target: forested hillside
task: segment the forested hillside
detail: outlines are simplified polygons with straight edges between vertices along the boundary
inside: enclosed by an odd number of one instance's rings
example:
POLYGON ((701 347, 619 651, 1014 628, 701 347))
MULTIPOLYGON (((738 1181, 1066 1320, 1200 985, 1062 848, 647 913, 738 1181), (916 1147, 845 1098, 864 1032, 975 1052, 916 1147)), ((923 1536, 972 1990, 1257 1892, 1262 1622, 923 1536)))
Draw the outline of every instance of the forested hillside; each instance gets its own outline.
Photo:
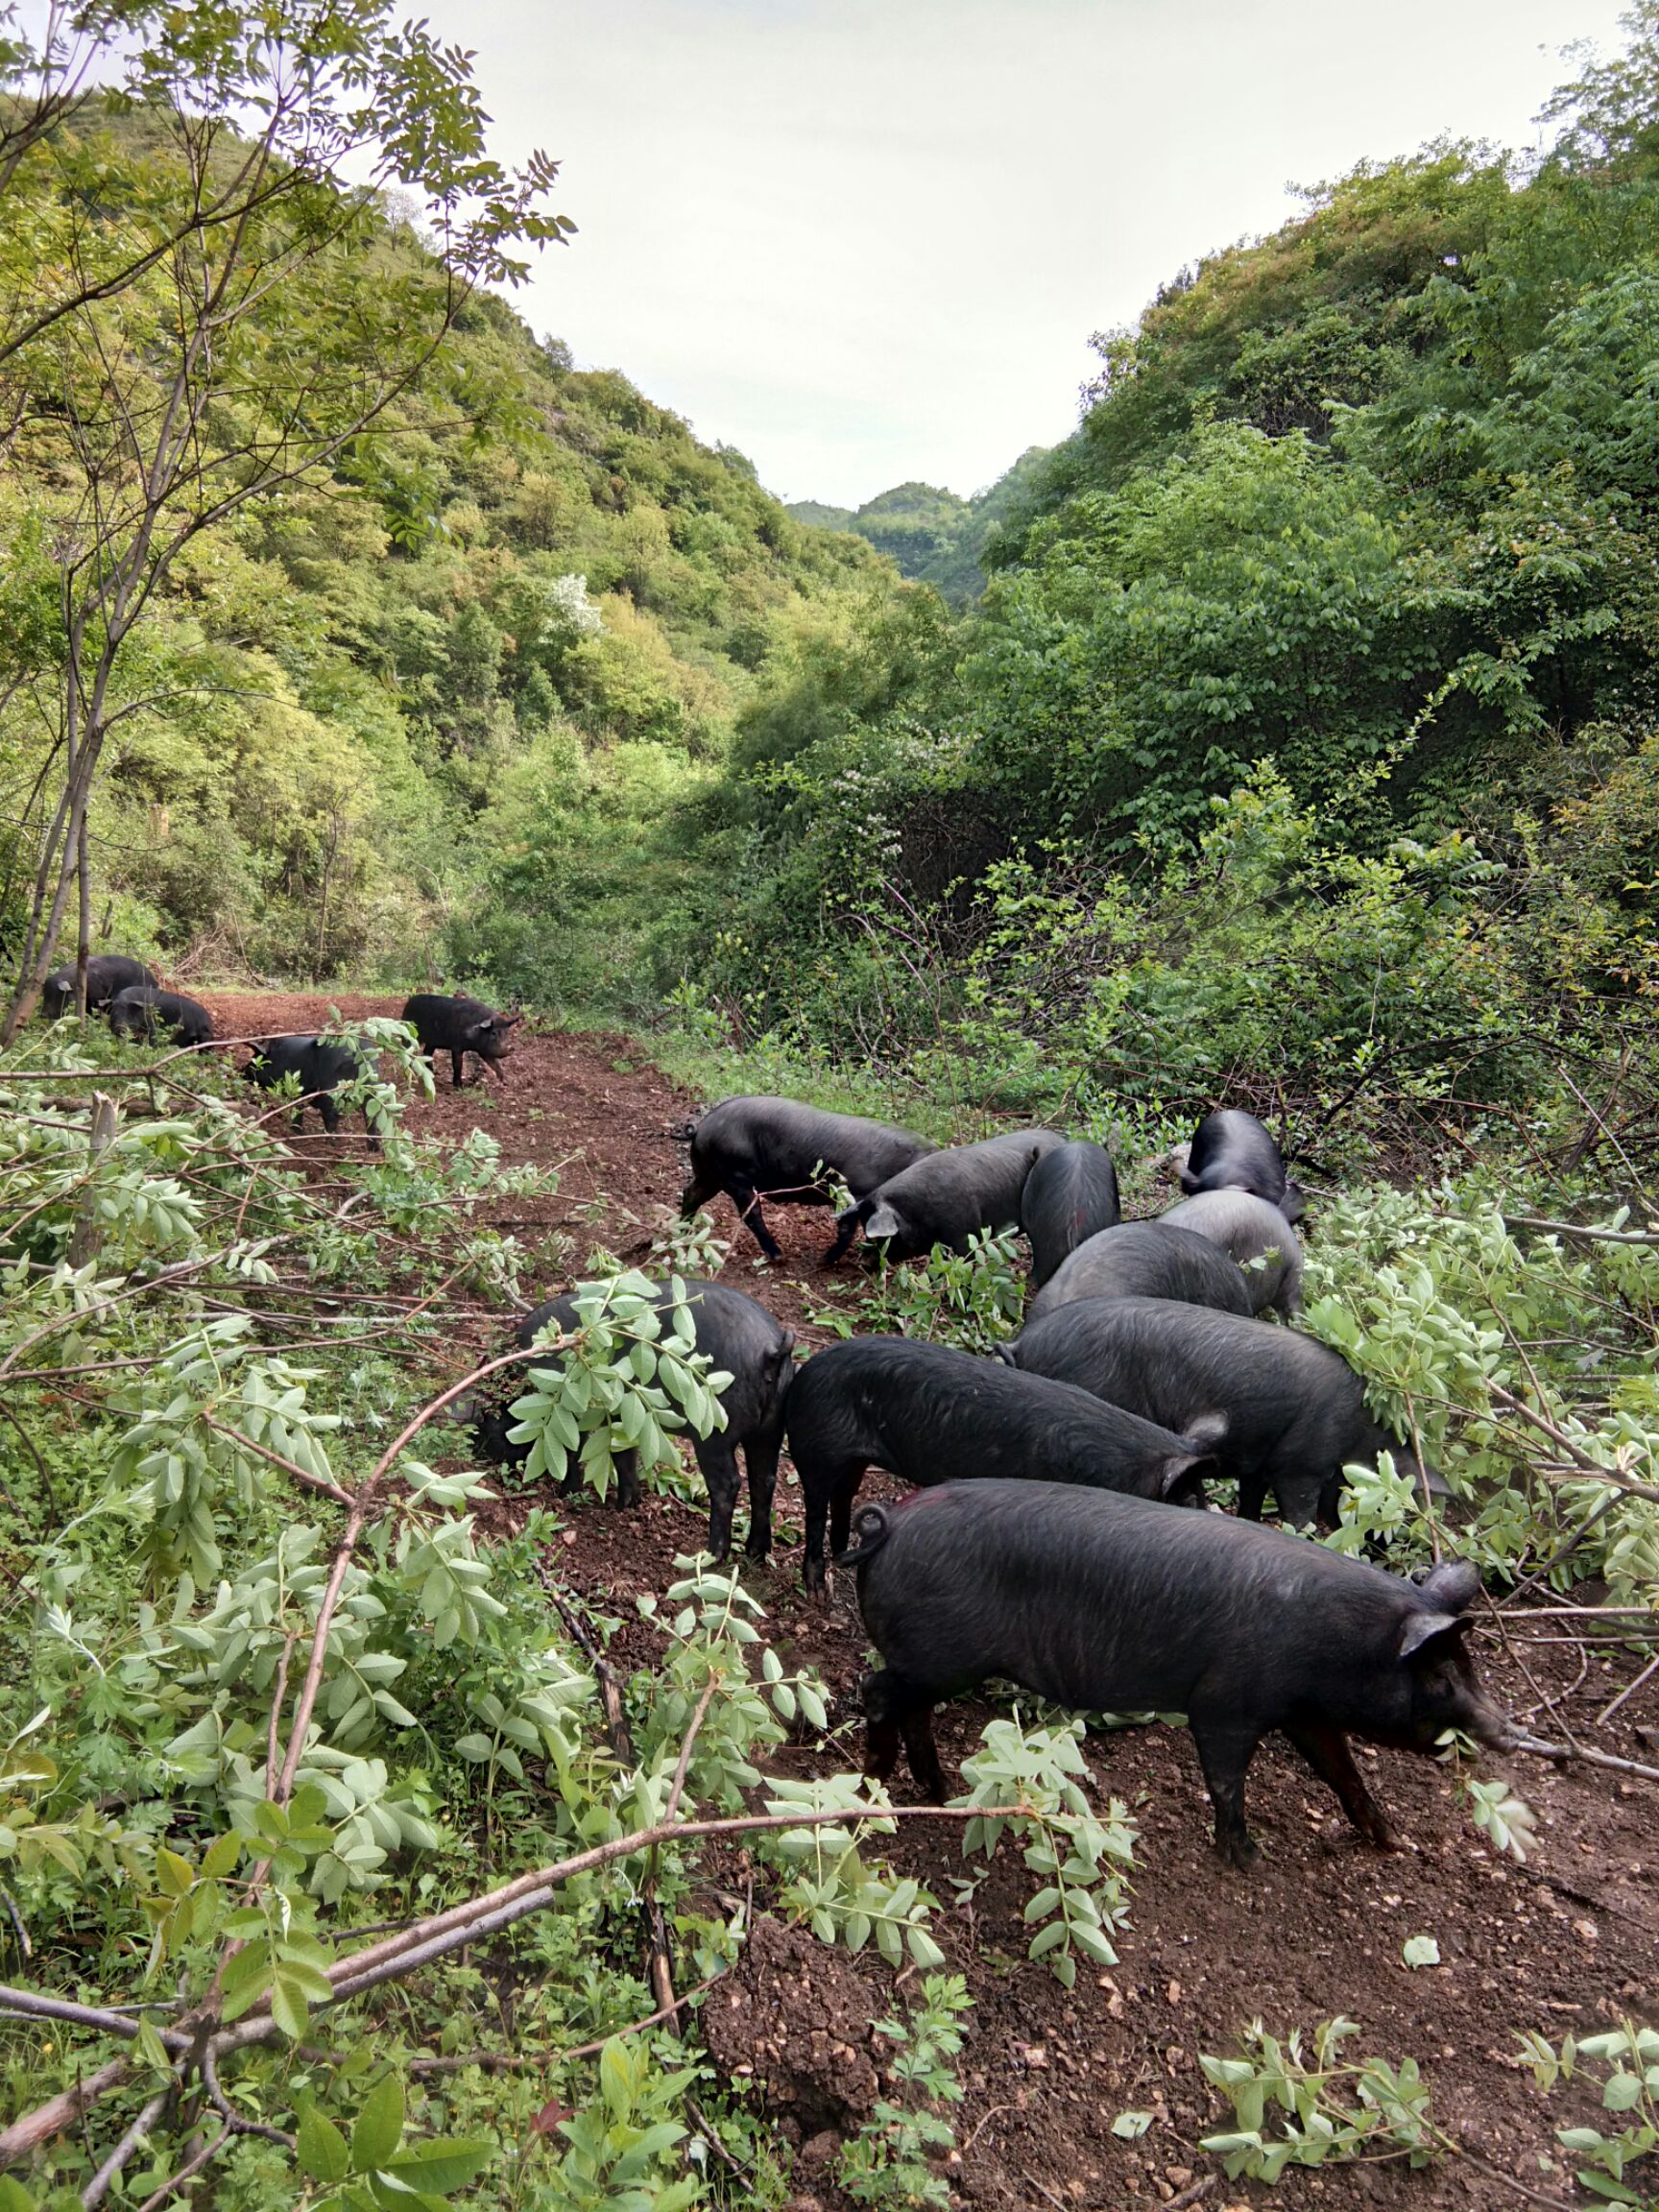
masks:
MULTIPOLYGON (((96 924, 102 936, 190 974, 411 977, 469 963, 545 998, 593 998, 634 964, 640 919, 678 893, 658 883, 657 825, 721 770, 744 709, 804 663, 883 621, 900 596, 893 574, 858 541, 802 529, 761 490, 742 454, 707 447, 615 372, 577 373, 558 341, 539 341, 505 301, 481 289, 463 304, 431 365, 327 463, 198 534, 155 591, 112 682, 114 734, 89 816, 96 924)), ((62 348, 46 340, 0 366, 16 417, 0 491, 0 782, 12 801, 0 853, 0 944, 19 943, 34 840, 54 800, 39 771, 62 661, 52 613, 61 583, 52 545, 84 517, 93 469, 61 417, 62 348)), ((60 136, 63 162, 99 164, 162 203, 188 197, 187 160, 136 109, 83 108, 60 136)), ((393 207, 365 209, 354 263, 406 282, 422 265, 421 248, 393 207)), ((24 228, 9 241, 11 297, 49 290, 54 270, 24 228)), ((352 289, 347 269, 329 273, 318 312, 349 313, 352 289)), ((220 412, 205 432, 230 453, 233 419, 220 412)))
POLYGON ((1207 1097, 1239 1070, 1302 1096, 1384 1090, 1516 1097, 1551 1081, 1541 1064, 1623 1022, 1628 1050, 1649 1053, 1658 976, 1655 552, 1659 552, 1659 57, 1647 10, 1624 57, 1591 67, 1552 104, 1551 153, 1531 165, 1461 144, 1359 168, 1309 195, 1305 212, 1268 239, 1229 249, 1171 279, 1135 330, 1098 337, 1099 369, 1077 434, 1028 472, 984 556, 993 575, 981 604, 902 662, 836 661, 750 716, 747 748, 707 811, 749 840, 701 986, 741 1032, 856 1039, 881 1052, 962 1051, 1005 1096, 1038 1104, 1070 1083, 1207 1097))

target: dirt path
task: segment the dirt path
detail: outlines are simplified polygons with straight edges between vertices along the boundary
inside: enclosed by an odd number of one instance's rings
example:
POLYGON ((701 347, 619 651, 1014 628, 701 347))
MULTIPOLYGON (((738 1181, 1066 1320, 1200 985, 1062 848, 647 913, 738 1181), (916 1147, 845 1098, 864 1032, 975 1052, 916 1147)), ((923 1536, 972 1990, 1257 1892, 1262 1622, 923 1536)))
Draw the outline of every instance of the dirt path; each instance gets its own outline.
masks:
MULTIPOLYGON (((939 1898, 936 1936, 974 1992, 951 2186, 967 2203, 994 2209, 1184 2203, 1492 2208, 1581 2200, 1552 2130, 1594 2117, 1594 2099, 1578 2088, 1542 2104, 1516 2059, 1520 2033, 1582 2034, 1607 2023, 1609 2007, 1659 2022, 1659 1838, 1652 1787, 1517 1760, 1513 1776, 1540 1818, 1539 1849, 1526 1869, 1489 1853, 1455 1803, 1449 1775, 1429 1761, 1360 1751, 1407 1847, 1389 1858, 1354 1846, 1324 1791, 1276 1741, 1251 1769, 1251 1814, 1264 1860, 1249 1877, 1224 1872, 1208 1845, 1207 1805, 1186 1736, 1154 1727, 1092 1737, 1088 1751, 1102 1791, 1123 1800, 1141 1830, 1130 1921, 1112 1973, 1081 1974, 1070 1995, 1025 1957, 1027 1878, 1016 1861, 958 1898, 959 1840, 944 1824, 906 1823, 891 1855, 939 1898), (1398 2161, 1288 2175, 1276 2192, 1223 2180, 1196 2138, 1231 2124, 1199 2072, 1200 2053, 1233 2055, 1251 2017, 1282 2034, 1343 2013, 1360 2025, 1351 2052, 1417 2058, 1433 2086, 1433 2115, 1472 2154, 1416 2173, 1398 2161), (1439 1942, 1440 1966, 1408 1971, 1401 1944, 1425 1933, 1439 1942), (1153 2116, 1138 2139, 1112 2132, 1125 2111, 1153 2116)), ((672 1130, 697 1109, 620 1037, 528 1036, 496 1086, 451 1091, 445 1066, 437 1101, 411 1109, 411 1127, 455 1138, 488 1128, 510 1160, 561 1166, 558 1199, 500 1210, 540 1263, 541 1295, 567 1286, 595 1240, 637 1260, 685 1175, 672 1130)), ((661 1499, 627 1517, 583 1502, 554 1502, 568 1527, 560 1565, 572 1585, 633 1621, 633 1599, 674 1578, 674 1556, 697 1546, 701 1515, 661 1499)), ((801 1597, 795 1551, 784 1547, 772 1568, 751 1574, 783 1655, 816 1663, 838 1695, 834 1720, 849 1721, 865 1644, 846 1591, 825 1609, 801 1597)), ((817 1341, 809 1312, 853 1298, 855 1286, 819 1267, 827 1216, 781 1210, 773 1217, 785 1259, 763 1271, 723 1200, 716 1210, 733 1249, 720 1272, 817 1341)), ((326 1000, 205 994, 223 1036, 319 1026, 326 1000)), ((1659 1738, 1659 1698, 1644 1696, 1597 1743, 1651 1763, 1659 1738)), ((1593 1666, 1563 1710, 1582 1725, 1635 1666, 1627 1654, 1593 1666)), ((797 2171, 798 2212, 839 2204, 822 2166, 834 2145, 809 2136, 797 2171)), ((992 1705, 966 1699, 939 1717, 947 1766, 973 1750, 992 1705)), ((1481 1664, 1513 1709, 1537 1701, 1510 1653, 1483 1635, 1481 1664)), ((847 1766, 856 1747, 851 1730, 832 1747, 789 1746, 780 1764, 800 1776, 847 1766)), ((1542 1690, 1565 1691, 1571 1675, 1553 1647, 1527 1653, 1542 1690)), ((893 2002, 885 1976, 861 1961, 874 2022, 893 2002)), ((623 1656, 646 1656, 650 1631, 631 1623, 618 1639, 623 1656)), ((345 998, 342 1014, 397 1013, 400 1000, 345 998)))

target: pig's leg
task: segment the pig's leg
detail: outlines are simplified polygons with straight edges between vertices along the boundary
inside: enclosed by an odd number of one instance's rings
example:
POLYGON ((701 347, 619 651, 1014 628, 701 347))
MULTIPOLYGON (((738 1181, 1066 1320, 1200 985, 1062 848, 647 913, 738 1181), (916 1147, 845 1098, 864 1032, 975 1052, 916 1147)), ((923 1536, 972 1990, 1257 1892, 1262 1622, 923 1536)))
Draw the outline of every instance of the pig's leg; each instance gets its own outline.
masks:
POLYGON ((331 1136, 337 1134, 340 1126, 340 1113, 332 1097, 324 1092, 316 1095, 316 1103, 326 1133, 331 1136))
POLYGON ((782 1431, 777 1428, 750 1437, 744 1444, 750 1503, 750 1526, 746 1550, 750 1557, 763 1561, 772 1549, 772 1513, 782 1431))
POLYGON ((755 1186, 747 1177, 733 1173, 728 1180, 726 1187, 739 1215, 767 1258, 773 1260, 781 1258, 781 1249, 772 1235, 763 1215, 759 1195, 755 1186))
POLYGON ((1240 1473, 1238 1479, 1238 1518, 1259 1522, 1262 1518, 1267 1486, 1264 1475, 1259 1469, 1246 1473, 1240 1473))
POLYGON ((864 1463, 859 1463, 851 1469, 842 1481, 837 1484, 830 1501, 830 1546, 831 1557, 837 1556, 850 1547, 852 1511, 865 1470, 864 1463))
POLYGON ((1365 1840, 1382 1851, 1398 1848, 1383 1813, 1370 1793, 1355 1761, 1345 1735, 1330 1725, 1310 1723, 1286 1727, 1285 1733, 1317 1776, 1329 1785, 1338 1798, 1351 1823, 1365 1840))
POLYGON ((461 1050, 453 1050, 450 1055, 452 1066, 452 1088, 458 1091, 463 1086, 465 1053, 461 1050))
POLYGON ((730 1554, 733 1513, 737 1495, 739 1476, 734 1446, 723 1439, 710 1438, 699 1442, 697 1455, 709 1493, 709 1550, 717 1562, 724 1562, 730 1554))
POLYGON ((681 1217, 689 1218, 718 1193, 719 1187, 717 1183, 704 1180, 701 1170, 694 1167, 690 1179, 684 1188, 680 1199, 681 1217))
POLYGON ((1189 1720, 1206 1786, 1214 1806, 1215 1844, 1225 1863, 1243 1869, 1257 1857, 1257 1848, 1246 1828, 1244 1814, 1244 1781, 1259 1737, 1259 1730, 1230 1716, 1225 1719, 1206 1720, 1190 1711, 1189 1720))
POLYGON ((864 1461, 804 1465, 798 1445, 795 1456, 803 1489, 805 1553, 804 1578, 807 1592, 821 1592, 826 1585, 825 1527, 833 1513, 832 1534, 834 1551, 846 1550, 850 1535, 852 1503, 864 1472, 864 1461))
POLYGON ((860 1701, 867 1720, 863 1773, 883 1783, 891 1777, 898 1761, 901 1744, 900 1727, 896 1710, 889 1707, 888 1687, 901 1679, 890 1671, 865 1673, 860 1683, 860 1701))
POLYGON ((638 1459, 637 1451, 631 1449, 614 1455, 613 1463, 617 1480, 617 1506, 631 1508, 638 1505, 642 1495, 638 1472, 638 1459))
POLYGON ((930 1703, 921 1701, 912 1704, 900 1719, 900 1726, 911 1770, 919 1788, 932 1804, 943 1805, 949 1792, 933 1734, 930 1703))
POLYGON ((804 1564, 804 1586, 808 1593, 822 1593, 826 1583, 825 1539, 830 1491, 833 1485, 833 1476, 804 1465, 798 1443, 794 1448, 803 1491, 805 1557, 804 1564))
POLYGON ((893 1774, 902 1739, 916 1783, 931 1802, 942 1803, 948 1791, 931 1729, 932 1691, 893 1669, 864 1675, 861 1686, 861 1699, 867 1721, 865 1773, 884 1782, 893 1774))

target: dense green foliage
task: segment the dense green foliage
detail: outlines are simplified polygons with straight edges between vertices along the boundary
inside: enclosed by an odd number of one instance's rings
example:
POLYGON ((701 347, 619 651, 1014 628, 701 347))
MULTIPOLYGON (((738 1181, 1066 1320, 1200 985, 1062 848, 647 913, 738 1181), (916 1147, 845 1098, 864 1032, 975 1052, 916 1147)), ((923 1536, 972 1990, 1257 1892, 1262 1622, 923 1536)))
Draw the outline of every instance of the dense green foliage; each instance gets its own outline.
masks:
MULTIPOLYGON (((106 708, 111 728, 89 818, 98 936, 167 963, 295 977, 385 974, 412 979, 459 960, 501 971, 546 998, 593 996, 630 964, 659 821, 716 771, 743 708, 831 637, 844 642, 896 596, 893 574, 857 541, 800 529, 760 489, 740 454, 708 448, 614 373, 579 373, 490 292, 476 292, 437 333, 420 376, 391 375, 372 431, 336 449, 311 426, 315 463, 189 536, 119 646, 106 708)), ((0 942, 16 946, 34 843, 56 802, 51 764, 69 677, 57 548, 85 522, 88 490, 112 464, 63 409, 65 359, 101 373, 113 329, 142 348, 145 315, 166 311, 161 277, 94 324, 73 317, 0 365, 14 423, 0 489, 0 777, 12 828, 0 832, 0 942)), ((293 347, 315 368, 334 332, 355 333, 365 365, 340 364, 346 408, 441 278, 396 203, 357 205, 349 241, 310 263, 275 308, 255 301, 234 373, 250 387, 293 347)), ((93 170, 156 230, 190 191, 191 147, 145 108, 90 105, 59 128, 37 199, 45 216, 93 170)), ((202 510, 244 470, 255 398, 207 394, 202 510)), ((12 226, 3 270, 10 298, 38 295, 56 280, 50 222, 12 226)), ((98 390, 112 423, 132 398, 98 390)))
MULTIPOLYGON (((395 1023, 362 1039, 397 1054, 397 1080, 376 1085, 385 1151, 324 1186, 221 1094, 230 1076, 152 1054, 152 1074, 62 1028, 0 1064, 7 1297, 0 1312, 0 1571, 12 1599, 0 1616, 0 1949, 19 1953, 0 1990, 0 2073, 24 2137, 0 2135, 10 2208, 78 2201, 108 2151, 135 2204, 211 2143, 217 2204, 368 2206, 441 2201, 486 2170, 527 2209, 756 2200, 709 2159, 709 2130, 727 2127, 775 2202, 778 2162, 753 2121, 711 2121, 686 2103, 702 2073, 667 2041, 615 2039, 658 2004, 645 1979, 654 1942, 690 1987, 732 1962, 748 1914, 710 1915, 701 1854, 725 1821, 750 1838, 764 1906, 898 1966, 942 1967, 925 1887, 885 1868, 871 1847, 893 1827, 880 1792, 846 1772, 800 1782, 762 1771, 792 1729, 827 1729, 823 1686, 766 1647, 761 1608, 735 1577, 686 1558, 678 1581, 637 1606, 649 1662, 620 1677, 603 1655, 617 1625, 559 1590, 547 1569, 558 1522, 539 1503, 510 1537, 483 1533, 491 1494, 477 1475, 434 1472, 455 1335, 484 1320, 482 1363, 530 1377, 516 1408, 543 1463, 608 1489, 613 1452, 636 1449, 650 1479, 682 1479, 670 1437, 718 1426, 720 1388, 679 1312, 661 1319, 635 1275, 583 1286, 575 1329, 530 1353, 494 1354, 495 1328, 471 1300, 512 1295, 525 1255, 477 1217, 493 1199, 545 1188, 479 1132, 459 1147, 401 1133, 401 1094, 426 1075, 395 1023), (86 2075, 90 2130, 65 2127, 50 2102, 86 2075), (508 2026, 483 1949, 483 1939, 518 1986, 508 2026), (124 1103, 95 1145, 94 1092, 108 1083, 124 1103)), ((1033 1875, 1030 1951, 1063 1981, 1115 1961, 1135 1833, 1122 1806, 1087 1797, 1080 1724, 997 1721, 968 1767, 952 1816, 976 1856, 1014 1836, 1033 1875)), ((933 2097, 951 2008, 943 1983, 910 2032, 917 2095, 933 2097)), ((884 2173, 926 2119, 904 2101, 871 2137, 865 2171, 884 2173)))
POLYGON ((1480 147, 1443 146, 1323 185, 1280 233, 1215 254, 1165 289, 1135 330, 1099 338, 1100 369, 1076 435, 1028 471, 984 555, 992 575, 982 602, 917 653, 913 625, 881 667, 870 640, 759 713, 709 815, 736 854, 719 928, 659 957, 692 974, 701 1005, 744 1046, 774 1035, 809 1053, 832 1039, 912 1063, 986 1104, 1158 1103, 1178 1116, 1229 1087, 1345 1121, 1456 1098, 1576 1110, 1570 1086, 1606 1058, 1653 1081, 1659 934, 1652 852, 1659 812, 1654 640, 1659 634, 1659 454, 1651 440, 1659 356, 1659 50, 1651 8, 1638 11, 1627 54, 1586 69, 1552 104, 1553 150, 1529 167, 1480 147))

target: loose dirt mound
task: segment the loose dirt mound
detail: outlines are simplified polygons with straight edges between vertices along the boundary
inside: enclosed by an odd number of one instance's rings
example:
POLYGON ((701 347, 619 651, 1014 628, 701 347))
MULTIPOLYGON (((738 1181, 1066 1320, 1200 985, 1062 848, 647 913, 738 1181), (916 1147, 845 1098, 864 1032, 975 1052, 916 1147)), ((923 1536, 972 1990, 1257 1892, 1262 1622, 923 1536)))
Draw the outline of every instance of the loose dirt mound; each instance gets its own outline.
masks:
MULTIPOLYGON (((1433 1763, 1361 1749, 1359 1755, 1407 1845, 1386 1858, 1355 1845, 1330 1796, 1277 1741, 1251 1768, 1251 1817, 1264 1859, 1248 1877, 1223 1871, 1210 1849, 1208 1809, 1188 1738, 1153 1727, 1092 1737, 1089 1751, 1104 1795, 1122 1798, 1140 1828, 1131 1918, 1118 1965, 1066 1991, 1025 1956, 1027 1876, 1004 1856, 978 1888, 953 1896, 950 1876, 966 1873, 955 1830, 924 1820, 903 1825, 890 1856, 942 1900, 934 1933, 973 1989, 952 2191, 993 2210, 1166 2203, 1489 2207, 1580 2201, 1553 2129, 1594 2117, 1594 2096, 1575 2089, 1541 2104, 1516 2056, 1521 2032, 1582 2034, 1607 2023, 1609 2008, 1659 2022, 1659 1844, 1651 1789, 1581 1767, 1562 1774, 1522 1759, 1513 1771, 1541 1820, 1538 1852, 1527 1868, 1489 1853, 1455 1802, 1451 1776, 1433 1763), (1231 2122, 1200 2075, 1200 2053, 1231 2054, 1252 2017, 1281 2033, 1341 2013, 1360 2024, 1353 2050, 1418 2059, 1433 2086, 1433 2113, 1471 2154, 1415 2174, 1398 2162, 1287 2175, 1276 2192, 1222 2182, 1196 2139, 1231 2122), (1440 1966, 1407 1970, 1401 1945, 1420 1933, 1438 1939, 1440 1966), (1139 2139, 1112 2133, 1123 2111, 1153 2115, 1139 2139)), ((488 1128, 511 1160, 561 1166, 558 1199, 503 1206, 498 1216, 543 1263, 537 1288, 551 1294, 580 1273, 589 1241, 637 1258, 683 1181, 684 1156, 671 1132, 697 1108, 619 1038, 531 1035, 505 1065, 505 1082, 451 1091, 446 1064, 436 1102, 412 1109, 411 1127, 454 1137, 488 1128)), ((635 1664, 654 1647, 632 1599, 675 1578, 674 1556, 698 1545, 701 1514, 661 1499, 631 1514, 549 1497, 567 1524, 558 1568, 570 1586, 624 1617, 613 1656, 635 1664)), ((1626 1651, 1594 1662, 1579 1682, 1543 1619, 1479 1637, 1487 1678, 1516 1712, 1558 1700, 1540 1722, 1552 1735, 1590 1719, 1640 1662, 1626 1651)), ((797 1553, 785 1543, 773 1568, 747 1572, 785 1664, 817 1664, 849 1719, 866 1646, 847 1589, 820 1607, 800 1596, 797 1553)), ((733 1246, 723 1278, 761 1299, 812 1342, 827 1334, 805 1317, 854 1291, 818 1265, 829 1216, 780 1209, 773 1217, 785 1259, 765 1270, 723 1200, 714 1209, 733 1246)), ((748 1994, 757 2074, 800 2080, 821 2071, 808 2005, 768 2001, 757 1976, 801 1974, 818 1992, 840 1987, 845 1961, 811 1961, 791 1937, 787 1961, 757 1952, 731 1986, 748 1994)), ((205 994, 223 1037, 321 1026, 327 999, 205 994)), ((1659 1698, 1645 1691, 1596 1742, 1652 1764, 1659 1698)), ((992 1704, 971 1698, 940 1715, 939 1743, 948 1767, 974 1749, 992 1704)), ((797 1777, 834 1770, 852 1756, 848 1738, 828 1748, 790 1746, 777 1764, 797 1777)), ((715 1990, 709 2024, 729 2069, 738 2063, 715 1990)), ((345 1016, 397 1012, 401 999, 333 1000, 345 1016)), ((866 2035, 832 2034, 855 2053, 845 2089, 869 2060, 866 2035)), ((833 2202, 817 2141, 810 2188, 833 2202)))

